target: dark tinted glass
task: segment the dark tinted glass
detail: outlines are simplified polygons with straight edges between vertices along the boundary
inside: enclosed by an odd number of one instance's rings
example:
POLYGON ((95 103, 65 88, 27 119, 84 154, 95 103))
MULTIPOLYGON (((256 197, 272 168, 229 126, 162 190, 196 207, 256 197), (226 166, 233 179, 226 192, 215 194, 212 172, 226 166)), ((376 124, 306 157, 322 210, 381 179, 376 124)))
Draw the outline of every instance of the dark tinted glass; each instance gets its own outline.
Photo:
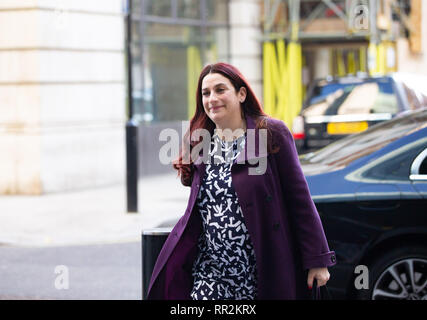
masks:
POLYGON ((409 146, 408 145, 404 145, 397 150, 392 154, 388 154, 384 159, 377 164, 365 171, 362 176, 367 178, 379 180, 393 180, 408 181, 410 174, 410 169, 413 162, 420 152, 426 148, 427 138, 426 138, 415 141, 415 143, 409 146))
POLYGON ((424 159, 419 169, 419 174, 421 174, 426 175, 427 173, 427 157, 425 158, 424 159))

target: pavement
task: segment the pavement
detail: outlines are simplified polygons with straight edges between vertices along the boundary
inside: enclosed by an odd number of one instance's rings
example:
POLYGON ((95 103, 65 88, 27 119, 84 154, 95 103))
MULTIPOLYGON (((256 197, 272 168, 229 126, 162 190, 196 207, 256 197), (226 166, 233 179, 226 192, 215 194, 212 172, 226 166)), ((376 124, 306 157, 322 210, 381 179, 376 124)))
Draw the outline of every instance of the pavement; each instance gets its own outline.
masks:
POLYGON ((127 213, 126 196, 126 185, 122 184, 92 189, 46 194, 38 196, 12 195, 0 196, 0 246, 12 246, 35 247, 100 244, 140 241, 143 230, 148 230, 153 228, 173 226, 184 213, 190 192, 190 188, 182 186, 180 180, 175 173, 141 177, 138 186, 138 213, 127 213))

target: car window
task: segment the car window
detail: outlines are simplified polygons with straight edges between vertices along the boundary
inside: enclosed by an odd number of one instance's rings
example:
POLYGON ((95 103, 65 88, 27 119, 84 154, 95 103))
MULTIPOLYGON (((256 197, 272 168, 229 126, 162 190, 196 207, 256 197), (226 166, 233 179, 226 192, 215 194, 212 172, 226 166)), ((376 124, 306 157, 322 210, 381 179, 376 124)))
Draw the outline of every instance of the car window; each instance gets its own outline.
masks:
POLYGON ((427 137, 420 139, 410 145, 402 145, 399 149, 388 155, 378 163, 361 174, 364 177, 372 179, 385 180, 393 180, 408 181, 411 170, 411 166, 416 157, 427 147, 427 137))
POLYGON ((425 147, 414 160, 411 166, 411 175, 412 179, 410 180, 419 180, 420 176, 422 181, 425 179, 427 175, 427 144, 425 147))
POLYGON ((378 79, 367 79, 363 81, 348 83, 334 83, 320 82, 314 89, 308 105, 302 112, 303 116, 309 117, 311 116, 361 114, 380 113, 386 113, 395 114, 399 111, 398 102, 393 86, 393 81, 389 78, 380 78, 378 79))
POLYGON ((378 124, 363 132, 343 138, 317 151, 301 156, 300 160, 302 164, 322 164, 326 171, 339 169, 360 158, 368 155, 396 140, 417 130, 427 127, 427 111, 416 112, 416 113, 396 118, 392 120, 378 124))
POLYGON ((427 96, 421 92, 418 91, 409 87, 409 86, 404 83, 402 83, 404 90, 408 100, 409 106, 411 110, 414 110, 422 108, 427 107, 427 96))
POLYGON ((403 84, 403 87, 408 100, 409 106, 411 110, 415 110, 421 107, 421 103, 418 98, 415 92, 415 91, 410 88, 405 84, 403 84))
POLYGON ((427 157, 425 158, 424 159, 419 169, 419 173, 417 174, 426 175, 427 175, 427 157))

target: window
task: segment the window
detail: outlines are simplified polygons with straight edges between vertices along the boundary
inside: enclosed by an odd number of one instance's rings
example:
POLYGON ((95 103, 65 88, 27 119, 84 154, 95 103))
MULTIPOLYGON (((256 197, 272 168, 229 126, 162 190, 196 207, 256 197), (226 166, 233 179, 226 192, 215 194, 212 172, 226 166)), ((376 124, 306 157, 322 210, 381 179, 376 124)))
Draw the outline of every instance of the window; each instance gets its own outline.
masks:
POLYGON ((411 88, 407 85, 403 83, 403 86, 408 100, 409 106, 411 110, 414 110, 422 108, 427 107, 427 96, 422 93, 411 88))
POLYGON ((200 19, 201 17, 201 4, 199 0, 177 0, 178 4, 177 9, 177 13, 178 17, 192 19, 200 19))
POLYGON ((419 174, 423 175, 427 175, 427 158, 426 156, 420 166, 419 170, 419 174))
POLYGON ((229 61, 228 0, 134 0, 133 15, 132 40, 133 100, 134 112, 141 119, 145 121, 172 121, 187 120, 192 117, 195 109, 195 97, 198 77, 204 65, 220 61, 229 61), (146 12, 142 17, 141 12, 146 12))
POLYGON ((413 180, 418 180, 427 181, 427 149, 425 145, 424 147, 425 149, 416 157, 412 164, 411 168, 411 172, 410 179, 413 180))
POLYGON ((158 16, 162 16, 167 17, 171 15, 172 11, 172 4, 170 0, 147 0, 143 1, 145 5, 145 14, 147 15, 158 16))
POLYGON ((425 139, 420 139, 410 147, 405 145, 395 152, 388 158, 366 171, 361 176, 381 180, 394 180, 407 181, 409 178, 412 164, 414 160, 418 155, 425 147, 427 140, 425 139))

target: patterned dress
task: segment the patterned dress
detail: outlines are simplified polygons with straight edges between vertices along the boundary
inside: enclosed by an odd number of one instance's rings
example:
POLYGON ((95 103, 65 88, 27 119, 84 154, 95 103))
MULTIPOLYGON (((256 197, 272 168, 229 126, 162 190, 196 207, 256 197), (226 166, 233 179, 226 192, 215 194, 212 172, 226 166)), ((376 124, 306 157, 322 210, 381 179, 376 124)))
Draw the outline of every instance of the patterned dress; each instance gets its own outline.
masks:
POLYGON ((254 249, 245 224, 241 208, 235 191, 232 185, 231 168, 233 161, 244 147, 246 139, 245 135, 230 142, 223 142, 216 133, 212 138, 209 155, 210 163, 206 165, 205 176, 197 197, 197 206, 203 222, 203 231, 198 242, 198 255, 193 266, 194 285, 191 294, 192 300, 252 300, 256 298, 257 281, 256 276, 256 263, 254 249))

